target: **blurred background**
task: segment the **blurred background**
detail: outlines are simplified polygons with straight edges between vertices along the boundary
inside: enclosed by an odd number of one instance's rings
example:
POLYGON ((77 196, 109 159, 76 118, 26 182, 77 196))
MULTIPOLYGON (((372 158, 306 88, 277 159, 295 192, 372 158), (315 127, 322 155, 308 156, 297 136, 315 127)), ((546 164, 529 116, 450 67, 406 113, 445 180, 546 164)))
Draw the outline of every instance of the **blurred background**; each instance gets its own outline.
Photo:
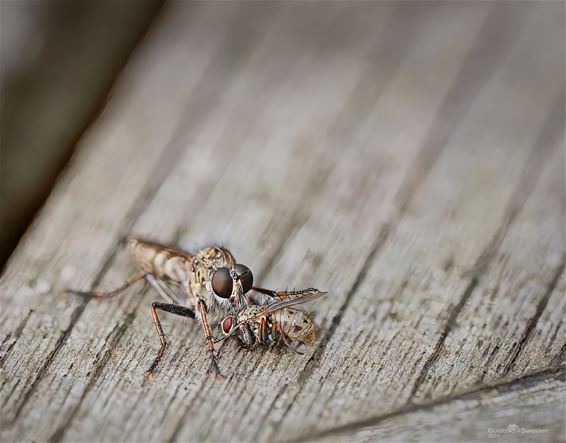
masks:
POLYGON ((133 50, 162 6, 162 2, 141 0, 112 2, 100 1, 8 1, 0 2, 0 83, 0 140, 1 148, 0 201, 0 268, 4 267, 5 262, 35 214, 51 190, 57 176, 69 159, 77 140, 102 109, 111 86, 133 50))

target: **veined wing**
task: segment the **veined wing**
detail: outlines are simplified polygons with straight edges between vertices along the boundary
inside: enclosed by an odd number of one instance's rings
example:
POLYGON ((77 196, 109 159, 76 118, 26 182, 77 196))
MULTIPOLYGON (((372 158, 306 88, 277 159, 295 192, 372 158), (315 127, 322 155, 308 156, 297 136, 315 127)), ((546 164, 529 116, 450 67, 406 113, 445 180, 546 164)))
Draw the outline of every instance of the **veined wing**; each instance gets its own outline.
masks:
POLYGON ((287 296, 265 306, 257 316, 268 315, 281 309, 292 306, 308 302, 318 298, 326 294, 328 292, 319 291, 316 287, 298 291, 289 291, 287 296))
POLYGON ((170 256, 180 256, 190 260, 194 257, 193 254, 183 250, 178 249, 169 245, 162 244, 157 242, 140 238, 134 237, 127 237, 126 243, 130 249, 138 248, 143 249, 152 249, 154 254, 160 251, 167 251, 170 256))

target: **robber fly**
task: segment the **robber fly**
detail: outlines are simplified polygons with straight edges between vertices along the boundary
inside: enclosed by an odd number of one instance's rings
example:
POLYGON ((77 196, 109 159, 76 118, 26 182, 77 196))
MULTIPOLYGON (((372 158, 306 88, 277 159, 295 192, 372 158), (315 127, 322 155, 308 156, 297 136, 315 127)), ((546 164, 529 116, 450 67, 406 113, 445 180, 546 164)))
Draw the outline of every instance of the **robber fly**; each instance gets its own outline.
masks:
POLYGON ((223 319, 220 325, 224 338, 218 341, 235 335, 245 348, 252 348, 258 345, 276 343, 281 342, 296 351, 293 342, 309 344, 314 342, 316 338, 316 326, 310 317, 304 312, 291 306, 308 302, 326 294, 314 288, 297 291, 280 291, 276 293, 280 299, 265 305, 251 305, 242 309, 235 315, 229 315, 223 319))
POLYGON ((210 324, 215 324, 226 316, 234 315, 256 301, 247 293, 251 290, 276 298, 280 292, 253 286, 253 274, 247 266, 237 263, 231 252, 221 246, 211 246, 200 249, 194 254, 149 241, 137 238, 129 238, 126 243, 126 248, 141 271, 129 277, 122 286, 110 291, 102 291, 86 292, 69 289, 68 293, 99 298, 111 298, 117 296, 133 284, 141 280, 149 282, 166 302, 153 302, 151 308, 151 314, 161 345, 157 354, 145 375, 150 378, 155 375, 155 371, 168 345, 157 311, 163 311, 182 316, 197 319, 202 325, 216 379, 223 378, 216 359, 213 337, 210 324), (180 289, 188 297, 184 306, 178 299, 175 292, 171 287, 180 289))

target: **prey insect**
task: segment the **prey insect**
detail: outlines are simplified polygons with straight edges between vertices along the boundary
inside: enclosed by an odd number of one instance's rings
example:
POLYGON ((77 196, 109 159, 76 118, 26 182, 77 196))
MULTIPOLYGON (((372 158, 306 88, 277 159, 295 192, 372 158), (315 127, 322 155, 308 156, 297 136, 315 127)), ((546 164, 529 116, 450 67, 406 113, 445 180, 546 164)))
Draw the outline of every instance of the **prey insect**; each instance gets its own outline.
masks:
POLYGON ((281 342, 295 351, 300 352, 293 346, 293 342, 309 344, 314 342, 316 338, 316 327, 313 321, 304 311, 291 307, 313 300, 327 293, 313 288, 297 291, 280 291, 276 294, 281 299, 265 305, 253 305, 243 308, 235 315, 229 315, 222 320, 220 326, 224 336, 220 341, 232 336, 236 336, 244 348, 252 348, 259 345, 270 344, 281 342))
POLYGON ((247 266, 237 263, 231 252, 221 246, 211 246, 203 248, 193 254, 157 243, 137 238, 129 238, 126 243, 127 249, 140 271, 129 278, 122 286, 110 291, 99 291, 87 292, 68 289, 68 293, 99 298, 111 298, 118 295, 135 283, 142 280, 150 283, 165 302, 153 302, 151 308, 151 316, 160 341, 160 348, 145 375, 151 378, 155 375, 156 369, 163 356, 168 345, 157 311, 162 311, 181 316, 195 319, 201 323, 207 345, 213 371, 216 379, 221 379, 222 375, 217 362, 211 326, 218 323, 221 319, 243 310, 250 305, 257 302, 250 295, 248 291, 252 290, 270 297, 278 297, 279 292, 268 289, 253 286, 253 273, 247 266), (185 294, 187 299, 182 303, 178 300, 176 288, 185 294))

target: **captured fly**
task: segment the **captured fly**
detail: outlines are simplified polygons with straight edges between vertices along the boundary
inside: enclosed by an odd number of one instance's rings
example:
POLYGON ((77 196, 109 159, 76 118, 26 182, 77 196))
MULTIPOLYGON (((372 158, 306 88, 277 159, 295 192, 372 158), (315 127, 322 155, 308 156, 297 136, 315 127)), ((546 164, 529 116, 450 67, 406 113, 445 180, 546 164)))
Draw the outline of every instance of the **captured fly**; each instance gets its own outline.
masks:
POLYGON ((220 324, 224 336, 223 340, 231 336, 236 336, 244 348, 250 348, 260 345, 282 342, 295 351, 294 342, 309 344, 314 342, 316 338, 316 326, 310 317, 303 311, 292 306, 308 302, 322 296, 327 293, 314 288, 304 290, 294 291, 280 291, 276 294, 280 299, 265 305, 251 305, 242 309, 235 315, 231 314, 224 318, 220 324))

